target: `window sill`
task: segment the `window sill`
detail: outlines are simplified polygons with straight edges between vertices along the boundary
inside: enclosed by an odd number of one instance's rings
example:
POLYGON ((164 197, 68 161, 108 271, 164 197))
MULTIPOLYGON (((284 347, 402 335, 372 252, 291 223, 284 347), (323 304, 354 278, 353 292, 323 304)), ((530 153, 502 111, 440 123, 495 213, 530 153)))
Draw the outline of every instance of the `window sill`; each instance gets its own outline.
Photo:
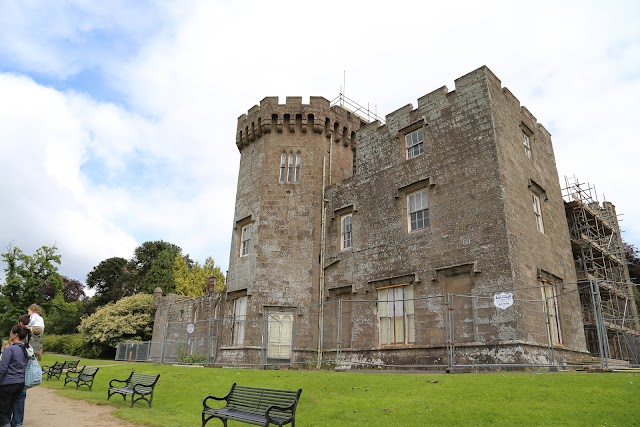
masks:
POLYGON ((399 343, 395 344, 380 344, 380 349, 390 349, 407 348, 411 348, 415 347, 415 343, 399 343))

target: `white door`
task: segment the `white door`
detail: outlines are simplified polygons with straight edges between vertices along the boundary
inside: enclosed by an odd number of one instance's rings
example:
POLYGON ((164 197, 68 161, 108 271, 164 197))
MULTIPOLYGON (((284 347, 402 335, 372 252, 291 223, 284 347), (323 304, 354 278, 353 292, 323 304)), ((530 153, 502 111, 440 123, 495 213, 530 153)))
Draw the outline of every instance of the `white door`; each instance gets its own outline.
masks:
POLYGON ((291 357, 293 327, 293 313, 278 311, 274 311, 268 313, 267 326, 267 359, 285 359, 289 360, 291 357))

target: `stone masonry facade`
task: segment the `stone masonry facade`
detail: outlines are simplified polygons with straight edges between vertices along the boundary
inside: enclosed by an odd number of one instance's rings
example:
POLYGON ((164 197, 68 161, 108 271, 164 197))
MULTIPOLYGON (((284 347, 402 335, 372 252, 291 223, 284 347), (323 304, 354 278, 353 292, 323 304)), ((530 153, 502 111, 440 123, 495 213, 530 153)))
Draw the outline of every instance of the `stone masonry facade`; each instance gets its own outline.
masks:
POLYGON ((329 364, 381 366, 389 365, 440 366, 486 364, 552 364, 587 352, 568 228, 550 134, 486 66, 455 80, 455 91, 442 87, 418 99, 417 107, 405 106, 387 115, 384 121, 371 122, 321 97, 311 97, 308 105, 297 97, 287 97, 285 105, 270 96, 239 117, 236 143, 241 155, 226 289, 210 317, 216 317, 215 363, 234 365, 322 365, 329 364), (501 310, 494 303, 497 294, 509 299, 513 304, 501 310))

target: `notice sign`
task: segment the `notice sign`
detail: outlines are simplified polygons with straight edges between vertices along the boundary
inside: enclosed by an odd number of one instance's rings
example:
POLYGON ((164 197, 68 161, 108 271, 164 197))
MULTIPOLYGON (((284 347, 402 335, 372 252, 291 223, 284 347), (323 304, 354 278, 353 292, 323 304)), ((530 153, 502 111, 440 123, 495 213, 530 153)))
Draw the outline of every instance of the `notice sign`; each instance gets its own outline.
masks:
POLYGON ((513 294, 511 293, 506 293, 502 292, 504 293, 495 294, 494 297, 494 304, 497 308, 502 309, 504 310, 513 305, 513 294))
POLYGON ((187 331, 190 335, 191 334, 194 332, 194 324, 190 323, 188 324, 187 325, 187 331))

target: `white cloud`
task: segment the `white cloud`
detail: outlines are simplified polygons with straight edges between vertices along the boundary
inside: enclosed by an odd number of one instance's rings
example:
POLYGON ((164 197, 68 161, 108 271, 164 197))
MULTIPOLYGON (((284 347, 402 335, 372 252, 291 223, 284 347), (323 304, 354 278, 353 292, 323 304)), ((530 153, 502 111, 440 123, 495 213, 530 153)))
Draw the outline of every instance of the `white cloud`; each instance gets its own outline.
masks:
POLYGON ((72 2, 50 8, 1 1, 5 37, 0 42, 0 133, 3 200, 10 200, 11 208, 0 211, 0 244, 12 243, 28 252, 56 241, 63 256, 63 272, 81 281, 95 264, 111 256, 131 257, 134 246, 144 241, 162 239, 177 244, 199 262, 211 254, 225 270, 228 260, 239 154, 235 146, 236 118, 266 96, 336 96, 346 80, 346 95, 383 116, 443 85, 454 88, 453 80, 482 65, 487 65, 552 134, 560 177, 573 174, 593 184, 624 213, 625 238, 640 246, 640 202, 631 196, 637 176, 633 162, 639 153, 634 137, 640 133, 640 125, 633 115, 640 110, 640 30, 634 20, 640 10, 636 3, 542 2, 527 8, 515 2, 457 2, 442 4, 399 1, 385 8, 370 3, 328 1, 319 6, 286 0, 277 7, 265 2, 158 2, 101 6, 93 2, 72 2), (74 75, 95 72, 96 84, 75 84, 74 75))

